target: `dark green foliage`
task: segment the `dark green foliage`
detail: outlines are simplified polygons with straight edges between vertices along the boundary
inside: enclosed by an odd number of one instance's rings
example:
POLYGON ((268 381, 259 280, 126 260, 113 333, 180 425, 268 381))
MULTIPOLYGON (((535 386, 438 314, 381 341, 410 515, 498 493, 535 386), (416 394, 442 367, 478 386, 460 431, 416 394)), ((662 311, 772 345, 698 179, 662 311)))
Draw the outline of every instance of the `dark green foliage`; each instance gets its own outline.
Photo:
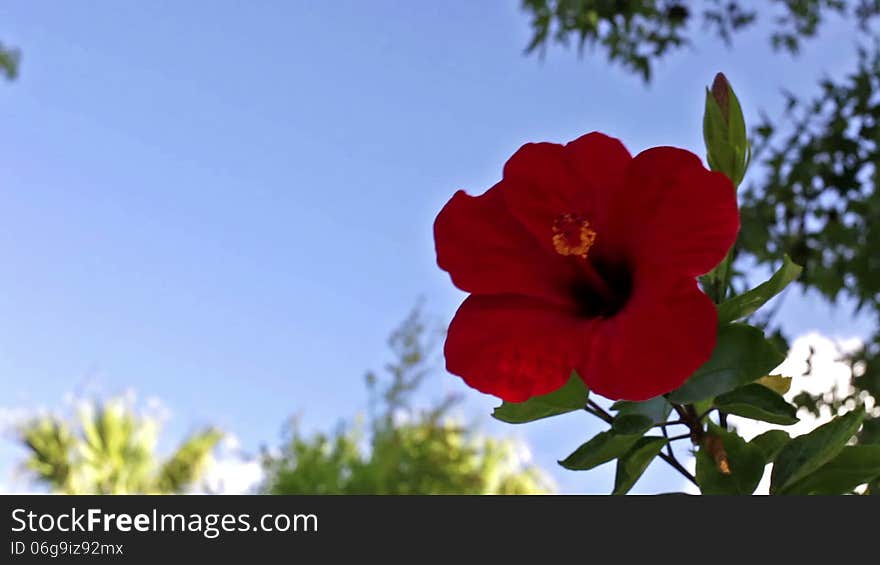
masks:
POLYGON ((527 52, 544 49, 551 40, 567 45, 574 39, 581 49, 585 46, 603 48, 611 62, 617 62, 640 75, 646 80, 650 80, 652 60, 686 44, 685 25, 690 17, 688 9, 680 3, 651 1, 637 2, 590 0, 583 1, 561 0, 524 0, 523 8, 531 14, 533 37, 527 48, 527 52))
POLYGON ((880 227, 876 221, 880 210, 880 191, 875 190, 879 180, 873 166, 880 160, 880 101, 876 96, 880 83, 880 50, 871 54, 861 50, 858 69, 838 85, 827 79, 821 82, 822 94, 814 100, 804 101, 789 95, 789 110, 785 119, 791 122, 784 135, 778 127, 766 121, 757 131, 764 176, 743 192, 741 249, 768 264, 786 252, 803 270, 798 282, 817 290, 832 301, 844 294, 854 298, 860 307, 876 309, 880 303, 880 227))
POLYGON ((832 13, 852 17, 865 32, 880 10, 880 5, 870 0, 771 0, 749 3, 739 0, 523 0, 522 7, 531 17, 532 37, 526 51, 544 50, 552 42, 568 45, 575 42, 581 50, 586 46, 602 50, 610 62, 619 64, 648 81, 651 77, 653 65, 667 55, 691 44, 692 38, 703 28, 727 43, 732 43, 735 34, 750 27, 760 19, 771 22, 770 43, 773 49, 797 53, 803 40, 815 37, 824 18, 832 13))

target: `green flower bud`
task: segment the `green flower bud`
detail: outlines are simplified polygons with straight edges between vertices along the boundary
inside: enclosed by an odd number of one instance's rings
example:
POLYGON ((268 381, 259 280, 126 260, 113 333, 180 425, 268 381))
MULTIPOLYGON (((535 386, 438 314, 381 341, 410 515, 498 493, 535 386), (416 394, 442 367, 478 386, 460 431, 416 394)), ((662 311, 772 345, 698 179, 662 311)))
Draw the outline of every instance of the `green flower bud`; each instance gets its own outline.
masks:
POLYGON ((706 145, 708 164, 712 170, 723 172, 731 179, 735 186, 739 186, 747 170, 751 155, 751 151, 741 107, 735 93, 723 73, 718 73, 713 82, 711 89, 707 89, 705 110, 703 123, 704 139, 706 145))

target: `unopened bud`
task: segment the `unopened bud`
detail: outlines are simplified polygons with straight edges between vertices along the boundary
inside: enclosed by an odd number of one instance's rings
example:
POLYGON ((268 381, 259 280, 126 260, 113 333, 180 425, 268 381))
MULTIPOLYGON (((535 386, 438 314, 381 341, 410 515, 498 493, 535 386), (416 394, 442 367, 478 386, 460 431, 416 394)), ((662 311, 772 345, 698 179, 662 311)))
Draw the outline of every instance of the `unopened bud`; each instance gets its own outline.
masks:
POLYGON ((703 126, 708 162, 711 169, 725 173, 737 187, 744 177, 751 156, 751 151, 741 107, 735 93, 723 73, 718 73, 713 82, 711 89, 707 89, 703 126))
POLYGON ((731 88, 724 74, 719 72, 717 73, 713 82, 711 91, 713 97, 721 109, 722 115, 725 121, 729 123, 730 105, 730 94, 731 88))

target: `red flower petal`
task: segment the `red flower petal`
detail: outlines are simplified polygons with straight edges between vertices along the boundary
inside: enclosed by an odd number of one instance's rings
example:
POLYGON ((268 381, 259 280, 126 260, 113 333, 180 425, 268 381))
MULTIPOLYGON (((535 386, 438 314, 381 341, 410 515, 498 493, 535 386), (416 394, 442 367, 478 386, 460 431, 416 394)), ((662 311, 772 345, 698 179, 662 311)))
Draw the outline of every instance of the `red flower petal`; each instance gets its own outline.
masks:
POLYGON ((565 146, 551 143, 526 144, 509 159, 504 168, 504 196, 511 213, 528 228, 540 243, 552 251, 552 226, 556 218, 563 214, 576 214, 585 217, 599 232, 597 247, 607 246, 614 239, 602 234, 610 209, 608 203, 610 196, 619 191, 624 179, 625 170, 632 158, 620 141, 600 133, 595 132, 583 136, 565 146))
MULTIPOLYGON (((584 211, 592 215, 591 221, 595 224, 598 231, 604 233, 608 227, 612 200, 622 189, 626 171, 632 160, 631 154, 619 140, 594 131, 568 143, 565 148, 569 164, 577 176, 584 192, 588 192, 592 209, 584 211)), ((610 234, 606 234, 604 239, 613 239, 610 234)))
POLYGON ((533 299, 511 296, 480 296, 472 295, 463 302, 450 325, 445 346, 446 368, 452 373, 460 376, 472 387, 510 402, 520 402, 534 396, 552 392, 567 382, 572 370, 584 364, 584 356, 589 349, 592 321, 578 318, 563 309, 556 309, 533 299))
POLYGON ((481 196, 473 197, 459 190, 438 214, 434 226, 435 242, 439 267, 449 272, 455 285, 463 290, 478 294, 519 294, 537 297, 559 303, 570 303, 569 289, 574 275, 573 268, 558 257, 548 254, 508 212, 500 192, 501 187, 497 185, 481 196))
POLYGON ((587 366, 581 375, 588 386, 595 392, 608 398, 638 401, 645 400, 678 388, 710 357, 716 341, 717 317, 715 306, 709 298, 699 290, 694 279, 651 280, 646 273, 636 278, 632 295, 625 308, 612 317, 597 323, 587 366))
POLYGON ((649 268, 691 276, 703 275, 721 262, 736 239, 739 225, 735 188, 725 175, 707 170, 696 155, 687 151, 670 147, 659 147, 644 151, 633 159, 627 172, 625 190, 620 192, 611 212, 617 234, 627 234, 629 252, 638 268, 649 268))

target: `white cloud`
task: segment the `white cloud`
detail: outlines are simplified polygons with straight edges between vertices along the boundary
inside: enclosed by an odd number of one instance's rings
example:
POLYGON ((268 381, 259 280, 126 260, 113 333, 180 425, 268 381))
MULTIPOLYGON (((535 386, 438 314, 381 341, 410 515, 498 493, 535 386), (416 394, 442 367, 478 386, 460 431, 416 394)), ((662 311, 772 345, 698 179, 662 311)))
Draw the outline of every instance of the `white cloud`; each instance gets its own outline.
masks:
POLYGON ((245 494, 252 493, 263 480, 265 475, 259 461, 238 456, 230 456, 226 457, 220 457, 211 462, 203 480, 202 492, 214 494, 245 494))
POLYGON ((258 459, 245 455, 241 449, 241 440, 234 434, 225 434, 217 450, 217 454, 210 462, 197 492, 216 494, 246 494, 253 493, 266 476, 258 459))

